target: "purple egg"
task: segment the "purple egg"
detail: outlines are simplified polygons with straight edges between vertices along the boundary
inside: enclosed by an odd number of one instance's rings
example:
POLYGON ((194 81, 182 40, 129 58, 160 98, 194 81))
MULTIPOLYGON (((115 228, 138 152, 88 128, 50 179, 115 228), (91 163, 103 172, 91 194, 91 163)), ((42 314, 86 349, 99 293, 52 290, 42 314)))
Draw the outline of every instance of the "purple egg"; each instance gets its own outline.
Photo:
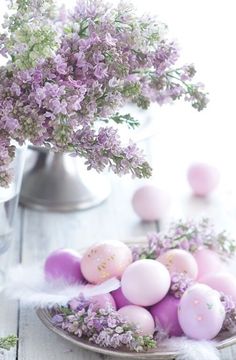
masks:
POLYGON ((77 283, 84 282, 84 278, 81 272, 80 264, 81 256, 75 251, 71 249, 58 249, 50 254, 47 258, 44 265, 44 272, 47 280, 57 280, 61 279, 69 283, 77 283))
POLYGON ((118 288, 118 289, 111 292, 112 295, 115 301, 117 308, 118 309, 119 309, 127 305, 131 305, 132 304, 124 295, 121 289, 122 288, 118 288))
POLYGON ((178 320, 178 307, 180 300, 171 295, 167 295, 163 300, 156 304, 151 307, 149 311, 150 311, 155 321, 156 326, 161 326, 162 329, 172 336, 181 336, 183 333, 178 320))

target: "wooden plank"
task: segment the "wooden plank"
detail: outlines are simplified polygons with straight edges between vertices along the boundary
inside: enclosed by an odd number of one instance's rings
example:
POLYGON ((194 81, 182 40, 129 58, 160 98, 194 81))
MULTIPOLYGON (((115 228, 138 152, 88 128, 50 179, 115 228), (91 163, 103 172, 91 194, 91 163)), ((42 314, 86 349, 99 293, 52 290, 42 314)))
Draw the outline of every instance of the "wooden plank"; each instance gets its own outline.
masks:
MULTIPOLYGON (((28 264, 43 261, 48 253, 56 248, 65 247, 71 247, 77 249, 85 247, 95 242, 105 240, 120 239, 124 240, 128 237, 144 235, 148 231, 153 231, 155 228, 155 224, 142 224, 133 212, 130 203, 130 197, 133 189, 137 184, 126 179, 118 179, 113 180, 113 189, 112 194, 108 201, 96 208, 87 211, 67 214, 44 213, 40 213, 28 210, 24 210, 23 245, 22 258, 24 264, 28 264)), ((20 316, 20 336, 21 340, 19 346, 19 360, 46 360, 61 359, 76 360, 80 359, 87 360, 94 360, 104 358, 103 356, 89 352, 78 350, 76 347, 64 342, 46 329, 37 318, 33 310, 29 310, 21 309, 20 316)))
MULTIPOLYGON (((17 335, 18 325, 18 305, 16 301, 10 301, 1 294, 0 319, 0 336, 6 336, 10 334, 17 335)), ((10 266, 16 265, 19 261, 20 254, 21 234, 21 214, 20 209, 17 213, 15 225, 15 232, 13 240, 10 248, 5 254, 1 255, 1 266, 4 261, 5 271, 7 271, 10 266)), ((16 356, 17 348, 15 348, 10 351, 5 353, 4 358, 6 360, 15 360, 16 356)))

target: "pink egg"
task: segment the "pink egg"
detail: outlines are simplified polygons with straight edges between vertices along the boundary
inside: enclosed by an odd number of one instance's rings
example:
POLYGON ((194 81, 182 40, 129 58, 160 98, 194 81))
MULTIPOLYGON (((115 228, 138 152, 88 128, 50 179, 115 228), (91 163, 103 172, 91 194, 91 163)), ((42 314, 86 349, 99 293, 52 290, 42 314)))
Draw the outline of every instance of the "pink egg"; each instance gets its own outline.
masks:
POLYGON ((119 241, 113 241, 111 242, 106 242, 94 245, 87 250, 83 256, 81 260, 81 270, 84 277, 87 281, 94 284, 98 284, 104 281, 113 277, 121 277, 121 276, 126 268, 132 261, 132 253, 129 247, 125 244, 119 241))
POLYGON ((111 293, 115 301, 117 308, 118 309, 127 305, 131 305, 131 303, 126 298, 123 293, 121 288, 117 288, 119 289, 112 291, 112 293, 111 293))
POLYGON ((198 279, 201 279, 202 276, 218 272, 222 269, 223 265, 217 253, 207 248, 203 247, 201 247, 193 254, 198 266, 198 279))
POLYGON ((171 295, 167 295, 165 298, 155 305, 150 308, 150 311, 155 321, 156 327, 159 327, 169 334, 171 336, 180 336, 184 333, 183 332, 179 324, 178 315, 178 307, 180 300, 171 295))
POLYGON ((225 311, 224 307, 221 303, 219 293, 212 289, 208 286, 203 284, 195 284, 186 291, 183 295, 180 301, 178 309, 178 317, 180 325, 183 331, 188 337, 199 340, 210 340, 214 338, 220 331, 222 327, 225 316, 225 311))
POLYGON ((198 270, 197 264, 192 254, 184 250, 180 249, 171 249, 173 250, 169 250, 160 256, 157 260, 167 267, 168 271, 169 269, 170 274, 175 273, 183 273, 187 276, 192 279, 196 279, 197 278, 198 270))
POLYGON ((211 287, 211 288, 223 293, 232 297, 235 302, 236 300, 236 278, 232 274, 225 272, 221 272, 217 273, 213 273, 208 275, 203 276, 200 280, 200 282, 206 284, 211 287))
POLYGON ((215 167, 202 163, 198 163, 194 164, 189 167, 187 175, 188 181, 192 189, 194 194, 198 196, 206 196, 212 192, 217 186, 219 182, 220 177, 219 172, 215 167))
POLYGON ((146 185, 136 190, 133 196, 132 201, 133 208, 136 213, 142 220, 147 221, 153 221, 158 220, 164 217, 167 212, 169 208, 170 203, 170 199, 167 193, 163 191, 152 185, 146 185))
POLYGON ((50 254, 47 258, 44 265, 44 271, 45 275, 48 280, 56 280, 61 279, 70 283, 83 282, 84 278, 81 272, 81 257, 76 251, 69 249, 58 249, 50 254))
POLYGON ((144 260, 139 260, 129 265, 125 271, 121 279, 121 288, 124 295, 132 304, 143 306, 149 306, 153 305, 163 299, 167 293, 169 289, 170 285, 170 276, 168 271, 164 265, 157 261, 149 259, 142 259, 144 260))
POLYGON ((155 328, 155 326, 153 318, 149 312, 149 311, 141 307, 133 305, 128 305, 118 310, 118 312, 122 317, 125 320, 131 324, 133 324, 137 327, 140 332, 140 335, 144 335, 148 336, 149 335, 153 335, 155 328))
MULTIPOLYGON (((116 310, 116 305, 114 300, 111 294, 107 293, 108 294, 95 295, 97 296, 93 296, 88 300, 93 304, 93 308, 94 310, 110 308, 116 310)), ((73 299, 69 302, 70 306, 73 310, 76 310, 81 303, 80 300, 76 299, 73 299)))

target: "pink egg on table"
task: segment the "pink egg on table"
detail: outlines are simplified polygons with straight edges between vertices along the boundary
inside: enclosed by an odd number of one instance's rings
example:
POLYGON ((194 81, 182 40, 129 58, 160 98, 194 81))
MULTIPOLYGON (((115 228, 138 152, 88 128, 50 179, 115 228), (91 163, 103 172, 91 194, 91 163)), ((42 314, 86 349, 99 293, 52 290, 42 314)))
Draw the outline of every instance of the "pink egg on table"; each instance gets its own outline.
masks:
POLYGON ((223 267, 222 261, 220 259, 217 253, 212 250, 209 249, 204 247, 200 247, 193 255, 198 265, 198 279, 201 279, 202 276, 221 271, 223 267))
POLYGON ((168 271, 164 265, 159 262, 155 260, 147 259, 142 259, 144 260, 139 260, 129 265, 126 269, 122 276, 121 281, 121 288, 124 295, 132 304, 143 306, 149 306, 153 305, 163 299, 167 293, 169 289, 170 285, 170 276, 168 271))
POLYGON ((193 193, 197 196, 206 196, 212 192, 216 188, 219 183, 220 177, 219 172, 215 167, 202 163, 197 163, 193 164, 189 167, 187 175, 188 181, 192 189, 193 193))
POLYGON ((130 323, 135 325, 138 329, 139 330, 141 335, 153 335, 155 328, 155 326, 153 318, 149 311, 141 307, 133 305, 128 305, 118 310, 118 312, 122 317, 125 320, 130 323))
POLYGON ((98 284, 104 281, 113 277, 121 277, 121 276, 126 268, 132 261, 132 253, 129 247, 125 244, 119 241, 112 241, 110 242, 105 242, 96 244, 92 246, 86 251, 81 260, 81 270, 84 277, 87 281, 94 284, 98 284))
POLYGON ((192 254, 184 250, 180 249, 171 249, 173 250, 169 250, 161 255, 157 260, 167 267, 168 271, 169 269, 170 274, 175 273, 183 273, 187 276, 192 279, 196 279, 197 278, 198 270, 197 263, 192 254))
POLYGON ((186 291, 183 295, 180 301, 178 309, 178 317, 180 325, 184 333, 189 337, 198 340, 210 340, 214 338, 220 331, 222 327, 225 317, 225 310, 223 305, 220 299, 219 293, 212 289, 208 286, 204 284, 195 284, 186 291))
POLYGON ((153 221, 158 220, 164 217, 169 209, 170 201, 169 195, 165 192, 152 185, 145 185, 138 189, 134 194, 132 200, 132 204, 133 208, 136 213, 142 220, 147 221, 153 221))
POLYGON ((219 273, 214 273, 207 275, 203 276, 200 280, 200 282, 207 285, 216 290, 232 297, 235 302, 236 300, 236 277, 233 275, 229 273, 225 272, 217 272, 219 273))
POLYGON ((44 265, 44 272, 47 280, 57 280, 61 279, 70 283, 74 283, 81 282, 85 280, 81 272, 81 257, 78 252, 71 249, 58 249, 50 254, 47 258, 44 265))
POLYGON ((171 295, 167 295, 165 298, 158 303, 152 306, 149 310, 153 317, 157 328, 158 327, 159 327, 169 334, 171 336, 180 336, 184 333, 183 332, 180 326, 178 318, 178 307, 180 300, 171 295))
POLYGON ((118 309, 127 305, 131 305, 131 302, 128 301, 124 295, 121 288, 118 288, 118 289, 111 292, 113 298, 114 298, 117 308, 118 309))

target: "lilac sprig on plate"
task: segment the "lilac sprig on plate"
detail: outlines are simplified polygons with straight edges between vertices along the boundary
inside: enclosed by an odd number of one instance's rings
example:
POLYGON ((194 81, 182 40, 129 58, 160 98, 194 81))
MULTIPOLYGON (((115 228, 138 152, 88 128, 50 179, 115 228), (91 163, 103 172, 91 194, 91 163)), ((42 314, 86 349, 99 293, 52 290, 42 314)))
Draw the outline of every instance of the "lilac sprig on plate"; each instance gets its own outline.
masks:
POLYGON ((234 255, 236 250, 236 241, 230 238, 225 231, 217 232, 214 228, 209 219, 205 218, 198 222, 193 220, 185 221, 181 220, 172 223, 167 231, 158 233, 152 233, 148 234, 148 244, 139 246, 139 245, 133 247, 133 260, 135 261, 141 259, 155 259, 168 250, 179 248, 193 253, 201 247, 204 246, 218 253, 222 258, 224 260, 234 255))
POLYGON ((52 318, 52 322, 59 327, 71 334, 80 338, 86 338, 91 342, 101 347, 112 348, 116 349, 119 348, 126 348, 131 351, 137 351, 135 352, 146 351, 154 348, 157 346, 156 342, 152 336, 144 336, 140 335, 138 328, 124 320, 114 309, 110 308, 102 309, 104 308, 95 309, 93 304, 81 297, 77 301, 78 305, 76 310, 71 310, 69 303, 67 307, 58 307, 53 310, 54 314, 52 318))

